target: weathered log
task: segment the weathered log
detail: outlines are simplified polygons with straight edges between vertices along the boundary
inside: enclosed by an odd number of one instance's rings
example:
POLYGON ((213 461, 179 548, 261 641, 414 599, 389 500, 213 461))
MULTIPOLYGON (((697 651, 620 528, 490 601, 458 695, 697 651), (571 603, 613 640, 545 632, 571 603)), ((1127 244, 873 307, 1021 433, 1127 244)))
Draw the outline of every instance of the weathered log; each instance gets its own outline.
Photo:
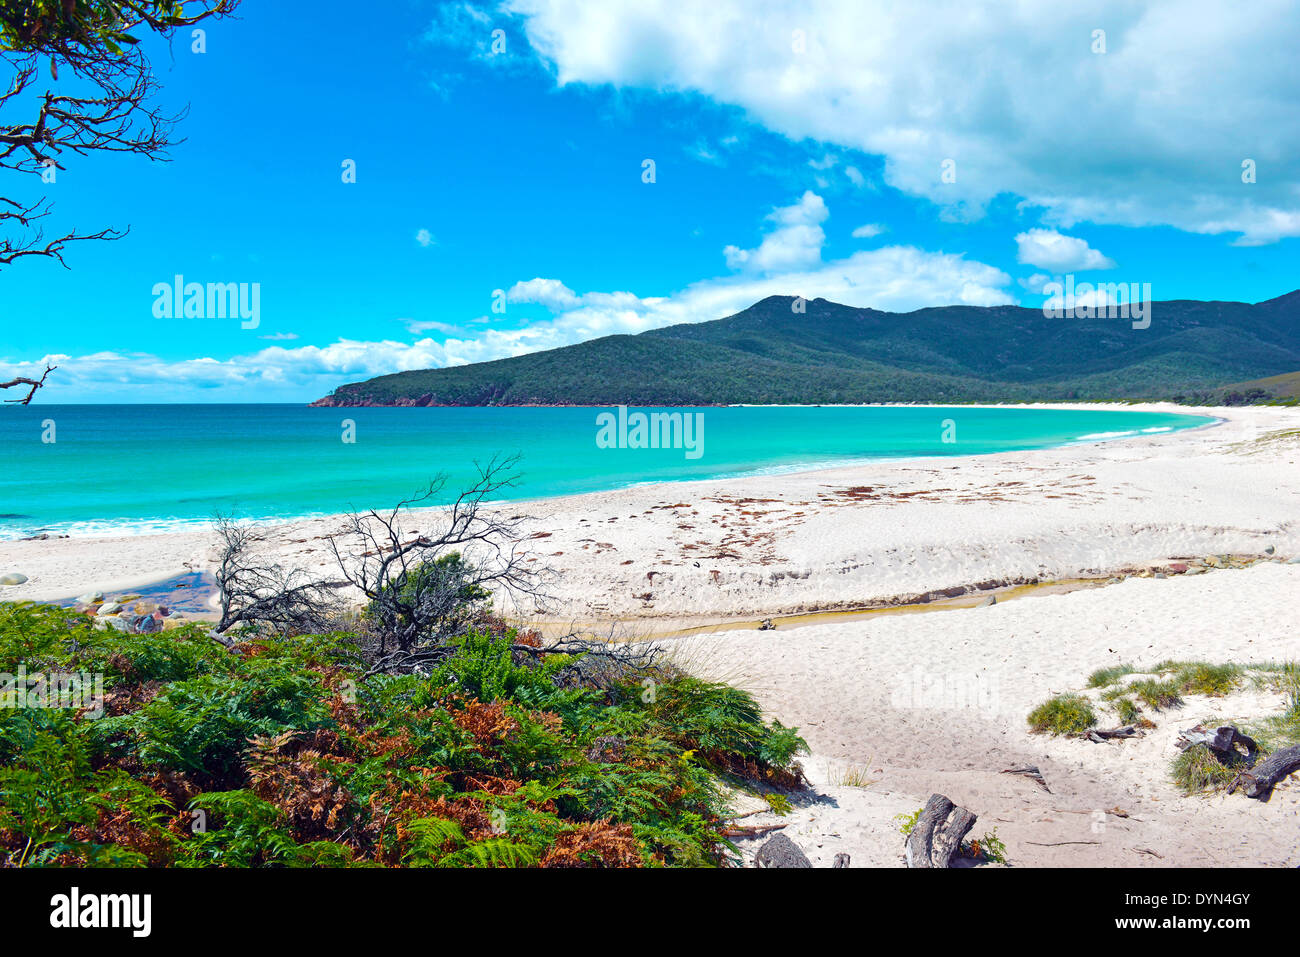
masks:
POLYGON ((1052 793, 1050 788, 1047 784, 1038 766, 1030 765, 1024 765, 1006 769, 1004 769, 1001 773, 1020 775, 1027 777, 1036 782, 1046 793, 1052 793))
POLYGON ((1232 793, 1239 789, 1248 797, 1263 800, 1267 800, 1274 786, 1293 772, 1300 770, 1300 744, 1277 751, 1248 770, 1241 772, 1228 788, 1228 793, 1232 793))
POLYGON ((1209 729, 1199 724, 1192 728, 1181 731, 1175 745, 1179 750, 1184 751, 1197 744, 1202 744, 1215 751, 1227 754, 1237 754, 1236 744, 1245 748, 1248 756, 1254 755, 1258 750, 1258 745, 1252 738, 1239 731, 1235 726, 1230 725, 1209 729))
POLYGON ((756 854, 755 866, 763 868, 812 868, 811 862, 798 846, 785 834, 776 834, 765 843, 756 854))
POLYGON ((1139 733, 1136 727, 1131 725, 1109 730, 1092 729, 1085 733, 1085 738, 1095 743, 1102 743, 1107 740, 1113 739, 1134 737, 1139 733))
POLYGON ((905 854, 908 868, 948 868, 952 857, 960 847, 962 841, 975 823, 977 816, 969 810, 956 806, 944 795, 933 793, 905 841, 905 854))
POLYGON ((848 868, 850 865, 850 855, 847 853, 838 853, 834 856, 832 867, 835 868, 848 868))

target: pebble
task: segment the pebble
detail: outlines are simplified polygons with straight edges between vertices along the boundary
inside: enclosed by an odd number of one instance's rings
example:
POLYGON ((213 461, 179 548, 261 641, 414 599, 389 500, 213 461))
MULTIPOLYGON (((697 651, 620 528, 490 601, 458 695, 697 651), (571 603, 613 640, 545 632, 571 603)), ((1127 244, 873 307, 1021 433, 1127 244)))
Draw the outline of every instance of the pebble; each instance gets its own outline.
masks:
POLYGON ((6 574, 0 577, 0 585, 7 586, 19 585, 28 581, 27 576, 17 572, 6 574))

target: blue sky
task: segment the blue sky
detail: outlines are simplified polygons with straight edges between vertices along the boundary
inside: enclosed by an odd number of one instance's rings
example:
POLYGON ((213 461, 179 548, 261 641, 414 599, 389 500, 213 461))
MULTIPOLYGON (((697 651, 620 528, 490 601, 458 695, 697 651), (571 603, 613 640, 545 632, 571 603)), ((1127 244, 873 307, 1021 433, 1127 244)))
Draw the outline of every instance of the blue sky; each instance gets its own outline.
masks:
POLYGON ((0 374, 60 365, 42 401, 310 401, 342 383, 393 371, 491 359, 608 334, 724 317, 769 294, 803 295, 898 311, 949 303, 1042 305, 1042 283, 1070 272, 1079 281, 1149 282, 1157 299, 1265 300, 1300 286, 1300 126, 1293 115, 1300 83, 1286 67, 1300 41, 1300 14, 1286 4, 1101 4, 1066 14, 1043 2, 997 8, 941 3, 910 11, 866 2, 633 3, 512 0, 501 5, 394 0, 372 18, 329 0, 304 19, 291 4, 246 0, 240 19, 208 26, 205 53, 192 53, 188 36, 150 48, 166 106, 191 108, 169 164, 117 156, 68 157, 54 184, 6 182, 6 195, 47 193, 57 203, 52 229, 131 225, 125 240, 69 246, 68 268, 31 258, 0 270, 0 374), (181 273, 188 282, 259 283, 258 327, 233 319, 156 317, 153 288, 181 273), (1242 183, 1243 160, 1255 160, 1257 182, 1242 183), (343 161, 356 161, 356 183, 343 183, 343 161), (644 160, 654 160, 655 182, 643 182, 644 160))

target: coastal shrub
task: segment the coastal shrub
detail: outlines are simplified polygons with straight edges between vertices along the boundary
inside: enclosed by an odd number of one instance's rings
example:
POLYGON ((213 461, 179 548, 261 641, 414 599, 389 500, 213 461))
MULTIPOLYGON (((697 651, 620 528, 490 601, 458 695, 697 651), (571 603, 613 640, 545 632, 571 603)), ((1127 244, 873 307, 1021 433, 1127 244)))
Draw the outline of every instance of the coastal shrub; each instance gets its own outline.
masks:
POLYGON ((413 634, 426 638, 438 638, 457 633, 465 623, 483 612, 490 603, 491 592, 473 581, 474 571, 458 552, 450 552, 432 559, 419 562, 382 583, 378 597, 367 605, 367 616, 389 627, 409 627, 413 634), (396 618, 396 622, 387 622, 388 617, 396 618))
POLYGON ((1164 710, 1182 703, 1179 684, 1171 679, 1162 680, 1149 678, 1133 682, 1124 690, 1152 710, 1164 710))
POLYGON ((1223 763, 1210 748, 1202 744, 1197 744, 1190 747, 1174 760, 1171 773, 1174 782, 1184 793, 1189 795, 1225 789, 1237 775, 1242 761, 1239 755, 1228 759, 1229 763, 1223 763))
POLYGON ((759 793, 802 780, 796 757, 807 748, 795 729, 767 721, 748 693, 660 668, 624 666, 607 687, 569 681, 576 655, 546 654, 509 628, 472 629, 449 642, 446 656, 425 674, 366 674, 350 634, 240 636, 231 648, 214 641, 199 623, 148 636, 96 630, 85 616, 52 608, 0 604, 0 673, 89 671, 103 680, 102 708, 0 707, 0 866, 469 866, 473 867, 716 866, 739 861, 724 835, 730 811, 726 795, 737 786, 759 793))
POLYGON ((1089 700, 1081 695, 1073 694, 1063 694, 1050 699, 1030 713, 1027 719, 1033 733, 1049 733, 1053 735, 1072 735, 1082 733, 1096 724, 1096 715, 1089 700))
POLYGON ((1202 662, 1194 662, 1174 665, 1174 682, 1183 693, 1218 697, 1229 693, 1239 685, 1243 671, 1241 666, 1233 664, 1214 665, 1202 662))

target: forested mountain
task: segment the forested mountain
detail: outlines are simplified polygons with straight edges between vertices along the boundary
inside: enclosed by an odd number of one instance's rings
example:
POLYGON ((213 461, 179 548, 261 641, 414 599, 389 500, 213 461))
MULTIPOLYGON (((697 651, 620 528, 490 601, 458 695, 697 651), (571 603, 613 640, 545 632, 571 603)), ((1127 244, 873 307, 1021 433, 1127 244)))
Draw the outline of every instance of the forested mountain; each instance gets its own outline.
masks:
POLYGON ((403 372, 342 386, 315 405, 704 405, 754 403, 972 402, 1038 400, 1165 399, 1200 401, 1230 385, 1300 370, 1300 290, 1262 303, 1171 301, 1150 303, 1150 326, 1136 329, 1128 318, 1048 318, 1040 308, 949 306, 897 313, 845 306, 822 299, 807 301, 804 312, 795 312, 793 297, 769 297, 738 314, 709 322, 675 325, 635 335, 610 336, 554 350, 459 367, 403 372))

